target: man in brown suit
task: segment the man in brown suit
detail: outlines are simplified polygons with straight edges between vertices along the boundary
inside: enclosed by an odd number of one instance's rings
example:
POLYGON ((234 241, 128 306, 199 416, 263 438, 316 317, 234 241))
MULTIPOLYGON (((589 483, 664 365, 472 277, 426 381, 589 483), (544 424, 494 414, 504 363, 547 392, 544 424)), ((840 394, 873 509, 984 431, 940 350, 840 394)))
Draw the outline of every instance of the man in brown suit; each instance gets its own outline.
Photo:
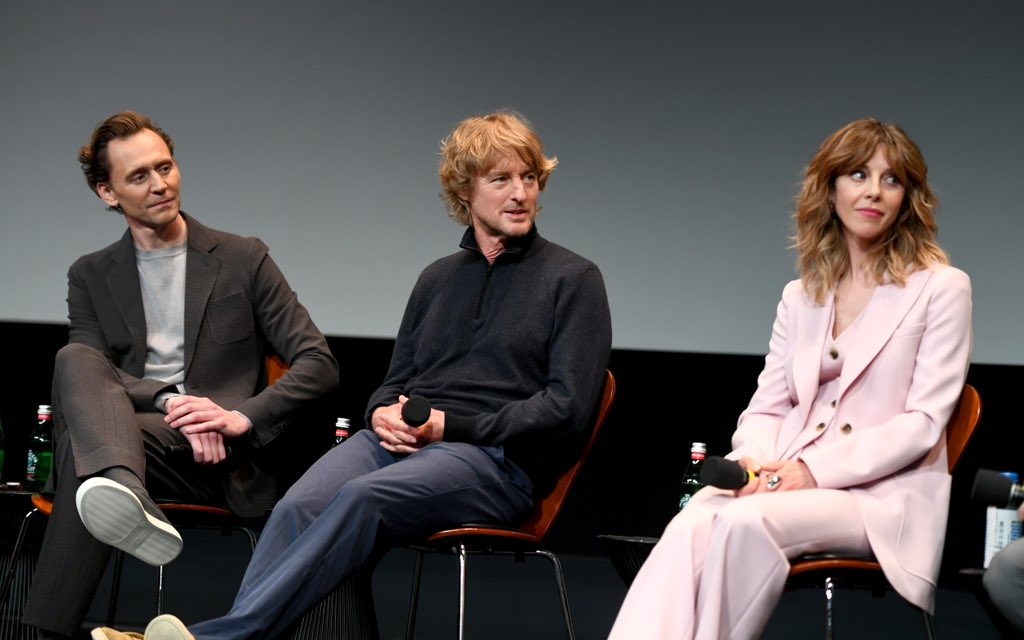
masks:
POLYGON ((68 271, 69 342, 56 356, 52 396, 55 437, 55 502, 23 621, 40 629, 40 638, 68 638, 78 633, 113 546, 160 566, 174 559, 181 548, 181 538, 156 507, 151 496, 224 503, 241 515, 259 515, 271 507, 278 493, 267 463, 274 461, 270 445, 302 405, 325 394, 338 383, 338 369, 325 340, 261 242, 208 228, 180 210, 180 178, 170 137, 146 116, 124 111, 101 122, 79 155, 88 184, 110 209, 123 213, 128 229, 118 242, 78 259, 68 271), (266 386, 265 356, 276 352, 291 368, 275 385, 266 386))

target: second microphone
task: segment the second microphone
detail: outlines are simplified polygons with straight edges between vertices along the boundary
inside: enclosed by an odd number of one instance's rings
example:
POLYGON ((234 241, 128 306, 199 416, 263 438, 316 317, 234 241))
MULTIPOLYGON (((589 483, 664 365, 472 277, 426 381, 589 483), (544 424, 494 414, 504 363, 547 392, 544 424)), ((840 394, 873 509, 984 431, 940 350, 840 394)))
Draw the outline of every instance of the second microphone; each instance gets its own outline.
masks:
POLYGON ((700 474, 701 480, 704 484, 727 490, 736 490, 741 488, 751 481, 756 479, 755 473, 742 467, 738 462, 717 456, 708 456, 705 460, 700 474))

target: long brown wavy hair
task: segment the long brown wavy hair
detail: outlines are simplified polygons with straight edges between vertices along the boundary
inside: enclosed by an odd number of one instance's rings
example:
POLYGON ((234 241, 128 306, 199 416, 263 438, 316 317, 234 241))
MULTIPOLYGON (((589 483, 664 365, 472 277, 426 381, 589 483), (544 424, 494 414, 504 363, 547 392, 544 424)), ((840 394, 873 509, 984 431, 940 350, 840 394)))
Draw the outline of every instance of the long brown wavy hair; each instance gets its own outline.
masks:
POLYGON ((796 233, 793 246, 798 252, 798 267, 805 291, 820 304, 851 266, 842 224, 832 209, 836 178, 864 167, 879 147, 884 150, 893 172, 905 188, 905 196, 897 219, 867 256, 867 266, 879 283, 890 282, 902 285, 910 274, 935 264, 948 264, 948 257, 936 241, 937 227, 934 214, 938 201, 927 180, 927 166, 919 148, 900 127, 894 124, 883 124, 872 117, 849 123, 826 139, 806 169, 801 191, 796 200, 796 233))

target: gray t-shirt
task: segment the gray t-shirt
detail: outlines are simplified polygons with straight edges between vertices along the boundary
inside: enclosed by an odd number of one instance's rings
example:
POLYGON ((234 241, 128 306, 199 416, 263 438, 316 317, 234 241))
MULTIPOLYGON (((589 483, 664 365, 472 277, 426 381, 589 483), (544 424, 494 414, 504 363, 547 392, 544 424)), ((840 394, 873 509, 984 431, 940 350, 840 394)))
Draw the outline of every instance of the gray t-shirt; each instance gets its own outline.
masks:
POLYGON ((186 262, 186 243, 174 247, 147 251, 136 247, 136 256, 147 329, 147 355, 143 376, 176 385, 180 393, 184 393, 184 293, 186 262))

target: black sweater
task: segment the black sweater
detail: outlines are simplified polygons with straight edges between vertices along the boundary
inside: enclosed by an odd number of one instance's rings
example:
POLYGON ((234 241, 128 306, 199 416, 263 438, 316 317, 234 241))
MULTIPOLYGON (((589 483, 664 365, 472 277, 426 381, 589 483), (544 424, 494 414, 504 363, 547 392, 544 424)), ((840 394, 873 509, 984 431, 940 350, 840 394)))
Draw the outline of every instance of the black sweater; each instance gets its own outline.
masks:
POLYGON ((462 238, 461 251, 434 262, 422 272, 409 299, 396 342, 390 368, 383 385, 369 399, 366 424, 375 408, 397 402, 399 394, 423 396, 446 414, 444 440, 503 447, 508 458, 520 466, 534 480, 536 496, 548 491, 553 480, 573 462, 590 431, 602 389, 611 346, 611 321, 603 279, 595 264, 539 236, 535 228, 525 237, 512 241, 492 265, 487 264, 470 227, 462 238))

